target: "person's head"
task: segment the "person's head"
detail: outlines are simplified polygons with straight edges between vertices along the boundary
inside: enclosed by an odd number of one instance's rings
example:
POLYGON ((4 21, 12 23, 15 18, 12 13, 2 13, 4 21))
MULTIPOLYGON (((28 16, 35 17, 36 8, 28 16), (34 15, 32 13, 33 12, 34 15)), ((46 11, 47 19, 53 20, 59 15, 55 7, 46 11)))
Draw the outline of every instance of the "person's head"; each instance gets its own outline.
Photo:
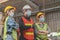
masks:
POLYGON ((28 5, 25 5, 22 9, 22 10, 24 14, 24 16, 30 17, 32 12, 32 8, 28 5))
POLYGON ((45 13, 41 12, 37 13, 37 16, 36 17, 39 22, 45 22, 45 13))
POLYGON ((12 16, 14 15, 14 10, 15 12, 16 8, 12 6, 7 6, 4 10, 4 11, 7 15, 12 16))

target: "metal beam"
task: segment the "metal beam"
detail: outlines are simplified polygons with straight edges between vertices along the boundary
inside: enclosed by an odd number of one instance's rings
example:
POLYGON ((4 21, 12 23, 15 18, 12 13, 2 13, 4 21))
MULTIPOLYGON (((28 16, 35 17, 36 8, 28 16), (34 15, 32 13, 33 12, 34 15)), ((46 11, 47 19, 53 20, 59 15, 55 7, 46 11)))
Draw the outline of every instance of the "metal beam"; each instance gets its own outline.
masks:
POLYGON ((45 12, 49 11, 52 11, 60 9, 60 6, 55 6, 57 7, 54 7, 46 9, 40 10, 43 11, 47 11, 45 12))
MULTIPOLYGON (((53 11, 60 10, 60 6, 55 7, 51 8, 40 10, 41 11, 37 10, 33 12, 32 11, 32 15, 34 15, 38 12, 42 11, 45 12, 49 12, 53 11)), ((24 14, 21 13, 17 13, 19 14, 14 16, 22 16, 24 14)))
POLYGON ((60 2, 60 0, 55 0, 51 1, 45 4, 47 5, 56 3, 60 2))
POLYGON ((46 12, 50 12, 53 11, 60 10, 60 6, 56 6, 56 7, 49 8, 40 10, 35 11, 32 13, 36 13, 40 11, 46 12))

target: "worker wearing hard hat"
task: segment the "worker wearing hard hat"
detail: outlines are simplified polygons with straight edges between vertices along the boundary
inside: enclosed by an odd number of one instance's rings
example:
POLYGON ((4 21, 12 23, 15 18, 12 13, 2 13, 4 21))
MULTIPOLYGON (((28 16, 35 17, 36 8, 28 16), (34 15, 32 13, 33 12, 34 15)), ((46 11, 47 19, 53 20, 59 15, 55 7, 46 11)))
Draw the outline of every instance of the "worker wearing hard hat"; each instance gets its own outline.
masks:
POLYGON ((5 16, 4 29, 3 36, 3 40, 17 40, 17 34, 16 30, 18 29, 18 25, 15 21, 13 17, 14 15, 14 11, 15 13, 16 8, 12 6, 8 6, 4 9, 5 15, 5 16))
POLYGON ((34 40, 34 29, 32 25, 34 24, 34 22, 32 18, 30 17, 32 13, 32 9, 29 5, 25 5, 22 9, 24 14, 20 19, 19 21, 19 25, 21 34, 20 40, 34 40))
POLYGON ((36 18, 38 22, 34 24, 35 26, 35 28, 36 40, 48 40, 47 35, 49 33, 47 29, 48 27, 48 26, 45 22, 45 14, 43 12, 39 12, 39 14, 38 12, 36 18))

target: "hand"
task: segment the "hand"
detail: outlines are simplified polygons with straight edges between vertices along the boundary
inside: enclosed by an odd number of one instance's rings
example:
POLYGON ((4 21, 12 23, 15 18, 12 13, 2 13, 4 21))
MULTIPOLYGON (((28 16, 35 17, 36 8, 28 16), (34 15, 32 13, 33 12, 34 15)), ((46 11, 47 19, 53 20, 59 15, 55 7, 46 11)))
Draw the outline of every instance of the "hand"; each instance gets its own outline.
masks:
POLYGON ((43 30, 39 30, 39 32, 44 33, 44 31, 43 30))
POLYGON ((41 34, 45 34, 42 32, 38 32, 40 31, 36 32, 40 35, 41 34))
POLYGON ((48 31, 43 30, 39 30, 39 32, 43 33, 48 34, 48 31))

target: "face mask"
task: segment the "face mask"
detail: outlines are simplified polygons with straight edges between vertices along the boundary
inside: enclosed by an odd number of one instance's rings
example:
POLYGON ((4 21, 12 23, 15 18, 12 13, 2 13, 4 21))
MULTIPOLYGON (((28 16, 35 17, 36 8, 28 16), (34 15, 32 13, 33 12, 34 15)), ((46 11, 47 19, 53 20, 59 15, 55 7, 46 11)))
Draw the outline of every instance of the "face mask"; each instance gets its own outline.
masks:
POLYGON ((12 16, 13 18, 14 15, 13 11, 12 13, 11 11, 10 16, 12 16))
POLYGON ((29 10, 28 9, 26 13, 28 17, 30 17, 32 12, 29 10))
POLYGON ((41 22, 44 22, 46 20, 44 19, 46 18, 43 17, 39 18, 40 23, 41 22))

